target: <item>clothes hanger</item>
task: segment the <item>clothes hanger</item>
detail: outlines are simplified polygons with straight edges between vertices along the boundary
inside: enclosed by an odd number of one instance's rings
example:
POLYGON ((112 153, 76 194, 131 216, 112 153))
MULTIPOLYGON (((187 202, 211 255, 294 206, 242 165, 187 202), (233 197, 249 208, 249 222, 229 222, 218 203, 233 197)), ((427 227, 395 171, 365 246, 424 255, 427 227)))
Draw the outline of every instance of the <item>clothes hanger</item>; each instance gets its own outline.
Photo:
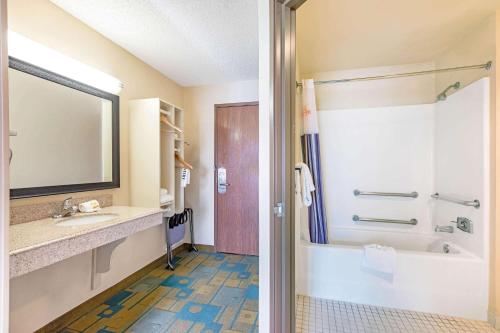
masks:
POLYGON ((170 122, 166 116, 162 115, 160 115, 160 121, 167 125, 168 126, 172 128, 180 133, 184 132, 179 128, 170 122))
POLYGON ((175 157, 176 161, 177 161, 183 166, 191 170, 193 170, 193 166, 184 160, 179 154, 175 153, 175 157))

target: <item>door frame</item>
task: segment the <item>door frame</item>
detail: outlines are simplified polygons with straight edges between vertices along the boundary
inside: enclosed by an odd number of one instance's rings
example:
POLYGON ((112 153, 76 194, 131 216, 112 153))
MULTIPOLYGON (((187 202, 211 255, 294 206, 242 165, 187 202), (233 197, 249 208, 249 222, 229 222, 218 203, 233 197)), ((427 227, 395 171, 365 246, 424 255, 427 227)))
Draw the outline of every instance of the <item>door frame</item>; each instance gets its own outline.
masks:
POLYGON ((271 259, 271 307, 270 328, 271 332, 295 332, 295 241, 294 202, 293 198, 294 188, 294 143, 293 134, 296 128, 295 123, 296 62, 296 10, 307 0, 270 0, 271 38, 271 79, 270 83, 271 93, 271 114, 272 136, 270 141, 271 157, 271 220, 273 224, 270 237, 272 244, 271 259), (283 215, 278 217, 277 205, 281 203, 283 208, 283 215))
POLYGON ((9 228, 9 191, 10 187, 9 178, 9 125, 8 92, 8 66, 7 37, 7 0, 0 0, 0 23, 1 27, 0 44, 0 182, 1 186, 0 195, 0 332, 8 332, 9 326, 9 238, 8 234, 9 228))
POLYGON ((217 108, 233 107, 250 106, 259 106, 259 101, 252 101, 250 102, 240 102, 232 103, 214 104, 214 187, 213 191, 214 203, 214 247, 216 252, 218 249, 217 243, 218 225, 218 219, 217 212, 218 208, 217 203, 217 167, 216 163, 218 142, 217 141, 217 123, 218 117, 217 112, 217 108))

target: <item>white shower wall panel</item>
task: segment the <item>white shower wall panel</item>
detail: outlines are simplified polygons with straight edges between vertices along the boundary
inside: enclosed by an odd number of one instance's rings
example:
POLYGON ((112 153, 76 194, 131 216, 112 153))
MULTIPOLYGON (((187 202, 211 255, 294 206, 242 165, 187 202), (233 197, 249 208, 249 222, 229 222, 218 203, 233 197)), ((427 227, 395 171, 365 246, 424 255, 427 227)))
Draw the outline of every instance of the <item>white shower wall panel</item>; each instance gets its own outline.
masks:
POLYGON ((307 242, 307 219, 303 218, 299 227, 303 236, 296 239, 296 284, 298 293, 318 297, 450 315, 482 320, 487 318, 489 275, 489 185, 490 181, 489 84, 488 79, 483 79, 459 90, 442 102, 423 105, 323 111, 319 112, 322 175, 330 245, 320 245, 307 242), (372 242, 396 248, 396 268, 391 280, 360 268, 363 257, 363 246, 372 242), (459 216, 471 219, 474 224, 472 235, 456 229, 454 233, 435 233, 434 224, 457 227, 450 221, 459 216), (400 219, 418 218, 417 226, 379 223, 354 223, 351 216, 355 214, 365 217, 400 219), (385 192, 419 192, 418 198, 356 197, 352 194, 354 189, 385 192), (435 192, 465 200, 479 199, 482 204, 479 209, 432 199, 430 195, 435 192), (446 253, 444 244, 452 251, 446 253))
POLYGON ((433 166, 434 104, 420 105, 324 111, 319 112, 319 118, 321 149, 321 161, 330 241, 340 240, 345 231, 353 229, 370 229, 416 233, 431 233, 431 212, 429 202, 429 195, 433 189, 433 166), (354 189, 385 192, 419 192, 419 198, 356 197, 352 194, 354 189), (352 218, 354 214, 364 217, 370 217, 408 220, 415 217, 418 221, 417 226, 374 223, 353 223, 352 218))
POLYGON ((480 257, 486 257, 488 240, 489 204, 488 199, 489 185, 489 79, 485 78, 475 82, 450 96, 443 102, 436 103, 435 122, 435 190, 441 194, 464 200, 478 199, 482 205, 478 209, 441 201, 433 202, 433 220, 435 224, 444 225, 455 225, 449 222, 459 217, 466 217, 473 221, 473 231, 472 235, 457 229, 453 234, 445 234, 444 237, 480 257))

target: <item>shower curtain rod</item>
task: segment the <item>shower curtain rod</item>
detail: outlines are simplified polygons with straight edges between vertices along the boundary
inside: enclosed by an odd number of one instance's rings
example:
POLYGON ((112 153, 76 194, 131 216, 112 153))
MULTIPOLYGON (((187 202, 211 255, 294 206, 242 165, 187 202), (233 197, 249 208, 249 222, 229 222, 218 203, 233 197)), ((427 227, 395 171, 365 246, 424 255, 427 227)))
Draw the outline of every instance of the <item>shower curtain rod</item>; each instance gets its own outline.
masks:
MULTIPOLYGON (((339 79, 319 81, 314 81, 315 86, 316 85, 331 84, 349 82, 364 81, 377 80, 397 78, 403 77, 407 77, 439 73, 477 69, 481 69, 490 70, 492 66, 492 60, 484 64, 465 66, 439 69, 422 71, 403 73, 392 74, 376 76, 367 77, 363 77, 343 79, 339 79)), ((303 83, 299 82, 295 82, 297 87, 301 87, 303 83)))

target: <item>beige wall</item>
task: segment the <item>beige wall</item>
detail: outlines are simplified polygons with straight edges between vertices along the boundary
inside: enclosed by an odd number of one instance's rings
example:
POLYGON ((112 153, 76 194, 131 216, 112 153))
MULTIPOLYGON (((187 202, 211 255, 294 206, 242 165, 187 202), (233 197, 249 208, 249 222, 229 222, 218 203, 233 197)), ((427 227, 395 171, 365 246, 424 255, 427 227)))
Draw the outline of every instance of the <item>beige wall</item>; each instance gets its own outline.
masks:
MULTIPOLYGON (((494 60, 495 56, 495 15, 492 15, 477 26, 471 30, 452 46, 434 60, 437 68, 443 68, 481 64, 494 60)), ((436 77, 435 94, 437 95, 450 85, 459 80, 463 87, 483 77, 491 75, 495 71, 471 70, 469 71, 458 71, 438 74, 436 77)))
MULTIPOLYGON (((127 105, 130 99, 153 97, 158 97, 183 107, 183 89, 179 86, 155 70, 46 0, 10 0, 9 4, 9 28, 47 46, 116 77, 123 82, 124 88, 120 96, 120 119, 121 185, 120 189, 105 191, 113 194, 115 204, 129 204, 128 158, 128 125, 129 119, 127 105)), ((11 303, 10 308, 11 332, 30 332, 54 319, 70 309, 112 285, 160 256, 164 253, 164 235, 162 227, 156 227, 130 237, 116 249, 112 256, 111 271, 100 276, 97 290, 90 291, 90 270, 91 258, 90 253, 85 253, 29 274, 11 280, 11 303)), ((68 195, 18 200, 12 200, 11 205, 23 205, 27 203, 62 199, 68 195)))
MULTIPOLYGON (((124 87, 120 95, 120 123, 121 185, 120 189, 107 191, 113 193, 115 202, 121 204, 127 204, 129 200, 128 159, 128 113, 127 104, 130 99, 153 97, 159 97, 179 106, 183 106, 183 89, 157 71, 59 8, 47 0, 10 0, 8 4, 9 8, 9 28, 33 40, 109 74, 123 81, 124 87)), ((22 205, 28 202, 48 200, 50 198, 39 198, 35 199, 15 200, 10 204, 14 205, 22 205)), ((62 199, 65 195, 56 196, 62 199)))
MULTIPOLYGON (((425 76, 407 77, 394 79, 357 82, 350 82, 320 85, 316 86, 316 92, 317 106, 318 110, 352 109, 356 108, 377 107, 431 103, 435 101, 434 75, 423 75, 425 76)), ((364 68, 347 70, 331 71, 316 73, 302 73, 301 76, 305 79, 312 78, 316 80, 324 80, 354 78, 399 73, 428 70, 435 69, 433 61, 428 63, 407 64, 379 67, 364 68)))
POLYGON ((258 101, 258 80, 251 80, 218 85, 185 88, 185 137, 190 144, 185 151, 185 156, 188 162, 193 164, 194 168, 191 174, 191 183, 185 190, 186 207, 192 207, 194 211, 196 224, 195 233, 195 242, 214 246, 214 167, 215 163, 214 156, 214 104, 249 102, 258 101))

